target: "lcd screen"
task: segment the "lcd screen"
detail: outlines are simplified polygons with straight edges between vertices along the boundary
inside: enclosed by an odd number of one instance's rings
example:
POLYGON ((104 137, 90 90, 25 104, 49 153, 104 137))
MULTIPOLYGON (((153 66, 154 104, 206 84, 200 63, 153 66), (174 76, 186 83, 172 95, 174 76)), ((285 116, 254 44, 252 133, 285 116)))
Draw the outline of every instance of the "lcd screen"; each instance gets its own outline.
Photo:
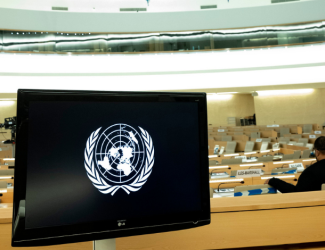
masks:
POLYGON ((26 229, 30 229, 114 220, 123 222, 135 218, 148 218, 156 216, 201 210, 200 176, 199 131, 198 104, 194 102, 104 102, 30 101, 29 106, 29 117, 26 195, 26 229), (186 180, 187 185, 179 185, 180 180, 186 180))

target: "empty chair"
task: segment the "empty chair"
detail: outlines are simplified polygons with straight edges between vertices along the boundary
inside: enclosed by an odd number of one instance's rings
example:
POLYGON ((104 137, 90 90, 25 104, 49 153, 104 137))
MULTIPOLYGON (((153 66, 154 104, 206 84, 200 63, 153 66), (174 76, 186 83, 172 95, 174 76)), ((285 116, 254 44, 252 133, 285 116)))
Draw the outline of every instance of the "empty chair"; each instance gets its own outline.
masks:
POLYGON ((250 129, 251 132, 259 132, 259 129, 250 129))
POLYGON ((232 136, 229 136, 226 135, 222 136, 221 142, 222 141, 232 141, 232 136))
POLYGON ((234 135, 244 135, 244 133, 242 132, 234 132, 234 135))
POLYGON ((245 130, 241 129, 234 129, 235 132, 243 132, 245 130))
POLYGON ((210 198, 213 198, 213 195, 214 189, 210 187, 210 198))
POLYGON ((219 136, 222 135, 220 136, 225 135, 226 137, 227 133, 225 132, 218 132, 217 136, 218 135, 219 136))
POLYGON ((242 163, 242 159, 240 158, 233 158, 229 159, 222 159, 222 163, 220 164, 238 164, 242 163))
POLYGON ((209 135, 208 140, 214 140, 214 138, 210 136, 209 135))
POLYGON ((304 143, 296 143, 295 146, 305 147, 303 146, 305 146, 304 143))
POLYGON ((250 137, 253 138, 260 138, 260 132, 252 132, 250 137))
POLYGON ((237 170, 232 170, 230 176, 231 177, 236 177, 237 173, 237 170))
POLYGON ((282 159, 283 161, 286 160, 292 160, 294 156, 294 154, 287 154, 283 155, 282 159))
POLYGON ((3 190, 7 189, 7 182, 5 181, 0 181, 0 189, 3 190))
POLYGON ((0 170, 0 176, 14 176, 14 169, 2 169, 4 170, 0 170))
POLYGON ((269 162, 273 161, 273 156, 272 155, 270 156, 259 157, 258 159, 258 162, 269 162))
POLYGON ((280 128, 280 137, 282 137, 286 134, 290 134, 290 128, 280 128))
POLYGON ((295 152, 294 150, 293 159, 299 159, 301 155, 301 151, 300 150, 296 150, 295 152))
POLYGON ((311 151, 312 150, 307 149, 309 150, 303 150, 303 152, 301 158, 309 158, 311 151))
POLYGON ((286 144, 291 145, 296 145, 298 143, 295 141, 290 141, 286 144))
POLYGON ((268 149, 269 143, 270 142, 262 142, 260 149, 260 151, 264 151, 268 149))
POLYGON ((226 153, 235 153, 235 151, 237 143, 236 141, 228 141, 227 144, 226 149, 226 153))
POLYGON ((325 189, 325 184, 322 184, 321 189, 323 192, 325 189))
POLYGON ((305 147, 308 142, 308 138, 299 138, 298 141, 299 143, 303 143, 303 147, 304 145, 305 147))
POLYGON ((209 166, 213 166, 217 164, 217 161, 215 160, 209 160, 209 166))
POLYGON ((289 137, 279 137, 279 141, 286 141, 284 142, 289 143, 290 139, 289 137))
POLYGON ((312 129, 312 124, 306 124, 304 125, 303 126, 303 133, 311 133, 313 128, 312 129))
POLYGON ((261 138, 262 142, 271 142, 271 138, 261 138))
POLYGON ((252 152, 255 144, 253 141, 247 141, 246 143, 244 152, 252 152))
POLYGON ((302 135, 300 134, 293 134, 292 133, 291 138, 302 138, 302 135))

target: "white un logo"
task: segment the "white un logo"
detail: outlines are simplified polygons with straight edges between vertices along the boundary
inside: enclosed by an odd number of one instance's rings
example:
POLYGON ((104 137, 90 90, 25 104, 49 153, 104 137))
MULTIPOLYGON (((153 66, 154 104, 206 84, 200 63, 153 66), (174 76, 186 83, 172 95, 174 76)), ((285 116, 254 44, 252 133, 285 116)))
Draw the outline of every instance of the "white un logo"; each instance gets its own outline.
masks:
POLYGON ((87 141, 85 152, 85 167, 89 178, 95 187, 101 192, 106 194, 108 193, 115 194, 117 190, 122 189, 127 193, 138 191, 146 182, 151 173, 154 162, 154 150, 152 140, 148 132, 141 128, 137 130, 129 125, 120 123, 121 124, 115 124, 103 130, 100 128, 93 132, 87 141))

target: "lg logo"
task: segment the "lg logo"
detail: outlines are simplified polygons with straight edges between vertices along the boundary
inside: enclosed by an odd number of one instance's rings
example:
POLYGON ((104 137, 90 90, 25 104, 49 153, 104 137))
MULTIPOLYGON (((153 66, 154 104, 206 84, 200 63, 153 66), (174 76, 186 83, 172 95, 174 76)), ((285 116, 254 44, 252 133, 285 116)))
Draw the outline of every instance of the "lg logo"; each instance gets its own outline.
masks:
POLYGON ((124 226, 125 226, 125 221, 124 220, 122 221, 118 221, 118 225, 119 227, 124 226))

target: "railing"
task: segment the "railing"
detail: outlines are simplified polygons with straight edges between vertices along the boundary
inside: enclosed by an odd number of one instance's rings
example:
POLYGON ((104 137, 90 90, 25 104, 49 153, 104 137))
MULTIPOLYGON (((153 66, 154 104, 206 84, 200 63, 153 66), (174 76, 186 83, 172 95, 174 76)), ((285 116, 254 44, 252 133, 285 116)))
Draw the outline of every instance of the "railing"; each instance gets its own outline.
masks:
POLYGON ((240 29, 175 32, 146 33, 130 34, 110 34, 47 32, 17 31, 0 31, 0 52, 28 52, 57 53, 136 53, 150 52, 153 53, 176 51, 200 51, 230 49, 241 49, 246 48, 282 46, 321 42, 325 42, 325 21, 310 23, 282 26, 269 26, 240 29))

